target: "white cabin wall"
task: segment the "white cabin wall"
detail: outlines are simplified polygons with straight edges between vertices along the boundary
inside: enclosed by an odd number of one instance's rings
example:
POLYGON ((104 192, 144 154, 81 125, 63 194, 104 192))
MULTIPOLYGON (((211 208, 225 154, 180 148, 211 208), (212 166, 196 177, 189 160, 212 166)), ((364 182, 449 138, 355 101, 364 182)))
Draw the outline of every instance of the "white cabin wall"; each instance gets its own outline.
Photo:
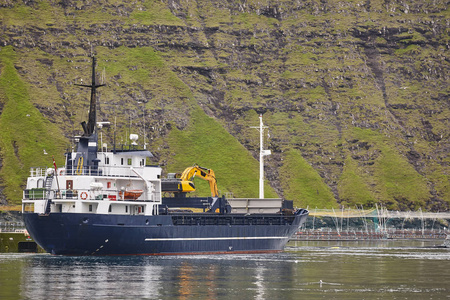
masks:
POLYGON ((45 182, 45 177, 28 177, 27 182, 26 189, 40 188, 44 188, 45 182))

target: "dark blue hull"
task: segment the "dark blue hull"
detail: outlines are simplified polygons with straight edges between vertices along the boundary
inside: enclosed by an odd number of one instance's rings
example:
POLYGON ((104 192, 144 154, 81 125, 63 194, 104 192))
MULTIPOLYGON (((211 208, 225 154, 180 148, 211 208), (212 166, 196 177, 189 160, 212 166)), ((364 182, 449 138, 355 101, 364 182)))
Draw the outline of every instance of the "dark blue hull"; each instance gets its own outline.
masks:
POLYGON ((24 213, 24 219, 28 232, 37 243, 49 253, 61 255, 163 255, 221 253, 251 253, 274 252, 282 251, 289 239, 306 219, 308 212, 302 209, 297 215, 284 216, 276 214, 270 215, 221 215, 185 214, 150 216, 139 216, 63 213, 52 213, 48 215, 41 215, 34 213, 24 213))

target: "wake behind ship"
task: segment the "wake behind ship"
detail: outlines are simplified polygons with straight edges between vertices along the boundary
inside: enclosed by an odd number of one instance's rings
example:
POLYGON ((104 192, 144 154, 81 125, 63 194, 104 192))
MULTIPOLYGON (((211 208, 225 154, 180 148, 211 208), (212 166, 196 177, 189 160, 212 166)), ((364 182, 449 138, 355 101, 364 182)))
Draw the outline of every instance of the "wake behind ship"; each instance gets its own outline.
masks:
POLYGON ((217 187, 213 171, 197 166, 186 169, 186 179, 174 177, 167 179, 161 179, 162 169, 158 166, 148 166, 145 161, 153 156, 150 151, 136 148, 137 135, 130 135, 133 142, 128 149, 105 151, 103 147, 99 151, 96 115, 96 89, 102 86, 96 83, 95 72, 95 57, 92 63, 92 85, 82 85, 91 89, 89 120, 82 123, 84 134, 78 138, 76 151, 66 153, 65 167, 43 168, 32 168, 27 183, 22 202, 23 217, 28 232, 37 243, 49 253, 63 255, 162 255, 230 253, 262 253, 282 251, 289 239, 307 219, 308 211, 304 209, 294 209, 291 201, 276 199, 228 199, 218 196, 217 187), (210 181, 212 197, 203 198, 185 197, 186 192, 196 189, 190 180, 194 175, 210 181), (166 198, 162 197, 163 192, 171 192, 176 197, 166 198))

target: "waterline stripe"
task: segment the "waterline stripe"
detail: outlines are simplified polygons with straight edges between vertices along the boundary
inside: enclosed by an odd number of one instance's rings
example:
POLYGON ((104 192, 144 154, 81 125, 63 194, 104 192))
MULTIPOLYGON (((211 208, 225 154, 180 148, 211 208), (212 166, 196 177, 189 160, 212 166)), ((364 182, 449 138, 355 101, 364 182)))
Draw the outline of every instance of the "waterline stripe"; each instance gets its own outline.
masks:
POLYGON ((266 236, 268 237, 221 237, 201 238, 146 238, 145 241, 196 241, 215 240, 249 240, 270 239, 285 239, 289 237, 287 237, 266 236))

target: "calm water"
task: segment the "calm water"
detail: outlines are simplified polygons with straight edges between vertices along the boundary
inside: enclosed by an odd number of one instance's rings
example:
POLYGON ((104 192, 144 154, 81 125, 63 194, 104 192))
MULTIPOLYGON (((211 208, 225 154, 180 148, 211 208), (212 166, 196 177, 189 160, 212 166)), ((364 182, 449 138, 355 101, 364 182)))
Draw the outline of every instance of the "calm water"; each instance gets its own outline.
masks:
POLYGON ((450 249, 437 249, 429 247, 442 241, 416 242, 290 242, 285 252, 279 254, 253 255, 150 257, 63 257, 44 254, 0 254, 0 299, 233 299, 438 299, 450 299, 450 249))

